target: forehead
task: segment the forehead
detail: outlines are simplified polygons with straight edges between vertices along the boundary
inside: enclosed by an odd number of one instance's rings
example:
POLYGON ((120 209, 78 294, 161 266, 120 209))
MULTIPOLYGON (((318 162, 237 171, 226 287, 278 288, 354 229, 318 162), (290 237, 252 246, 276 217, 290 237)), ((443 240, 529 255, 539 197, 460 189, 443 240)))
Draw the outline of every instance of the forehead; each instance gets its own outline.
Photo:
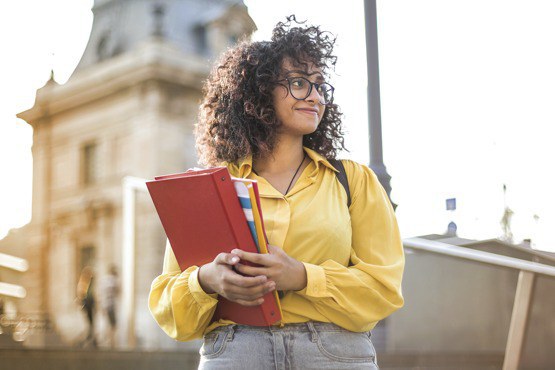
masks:
POLYGON ((311 62, 306 63, 306 65, 302 64, 295 63, 289 58, 285 58, 282 62, 281 69, 284 74, 293 73, 301 74, 310 76, 311 75, 320 75, 320 77, 323 77, 323 72, 321 68, 316 66, 311 62))

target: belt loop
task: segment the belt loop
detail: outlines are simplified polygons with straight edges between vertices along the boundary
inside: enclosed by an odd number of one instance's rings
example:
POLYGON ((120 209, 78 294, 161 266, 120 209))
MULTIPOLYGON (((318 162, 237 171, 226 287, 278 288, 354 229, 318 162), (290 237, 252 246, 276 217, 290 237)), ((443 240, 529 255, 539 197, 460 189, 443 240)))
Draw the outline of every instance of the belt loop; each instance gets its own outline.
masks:
POLYGON ((311 334, 311 341, 315 343, 318 339, 318 334, 313 322, 312 321, 308 321, 307 324, 307 326, 311 334))
POLYGON ((236 324, 231 324, 233 325, 229 325, 228 330, 228 332, 227 341, 230 342, 234 339, 234 335, 236 326, 236 324))

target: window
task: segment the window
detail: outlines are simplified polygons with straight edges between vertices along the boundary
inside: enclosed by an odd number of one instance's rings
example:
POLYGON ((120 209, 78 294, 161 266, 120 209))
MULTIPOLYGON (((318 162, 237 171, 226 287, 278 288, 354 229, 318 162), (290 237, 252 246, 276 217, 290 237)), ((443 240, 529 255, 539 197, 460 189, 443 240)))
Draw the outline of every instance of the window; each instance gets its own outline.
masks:
POLYGON ((84 268, 88 266, 90 267, 94 267, 95 261, 95 247, 91 245, 87 245, 80 248, 79 247, 78 260, 78 272, 80 273, 84 268))
POLYGON ((110 57, 109 45, 110 37, 109 33, 105 33, 100 39, 97 45, 96 51, 97 55, 98 61, 101 61, 106 59, 110 57))
POLYGON ((96 183, 99 177, 99 171, 98 150, 97 145, 93 143, 85 144, 82 150, 82 174, 83 184, 87 185, 96 183))
POLYGON ((207 35, 207 31, 205 27, 203 26, 197 26, 194 30, 194 36, 198 53, 202 54, 203 55, 207 53, 208 49, 207 35))
POLYGON ((228 38, 228 42, 230 46, 233 46, 237 44, 239 40, 239 37, 236 35, 229 35, 228 38))

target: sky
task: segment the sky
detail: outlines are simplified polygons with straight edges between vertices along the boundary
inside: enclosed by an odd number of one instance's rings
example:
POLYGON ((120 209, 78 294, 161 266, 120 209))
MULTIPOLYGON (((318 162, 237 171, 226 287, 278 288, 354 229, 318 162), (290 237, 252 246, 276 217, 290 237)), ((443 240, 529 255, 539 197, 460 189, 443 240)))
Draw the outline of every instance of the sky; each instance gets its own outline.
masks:
MULTIPOLYGON (((549 163, 555 156, 552 132, 555 119, 555 49, 551 46, 555 32, 555 3, 549 0, 516 1, 512 0, 377 0, 384 161, 392 180, 392 200, 399 205, 396 212, 403 237, 445 232, 448 222, 454 219, 460 236, 472 239, 487 239, 502 236, 500 221, 506 205, 514 211, 512 230, 516 241, 531 237, 535 248, 555 252, 555 213, 554 176, 549 163), (457 211, 447 213, 444 202, 448 198, 457 198, 457 211), (508 188, 504 196, 503 183, 508 188)), ((0 68, 2 72, 0 115, 0 239, 11 229, 29 223, 31 212, 32 163, 32 129, 14 115, 33 106, 36 91, 49 79, 52 69, 58 83, 65 83, 77 64, 86 45, 92 24, 91 0, 20 0, 1 3, 0 8, 0 42, 2 53, 0 68)), ((244 0, 258 28, 253 39, 268 39, 275 24, 292 14, 335 34, 338 62, 331 82, 336 87, 335 100, 343 110, 348 152, 341 155, 367 164, 369 160, 366 94, 366 66, 363 0, 346 1, 322 0, 317 2, 244 0)))

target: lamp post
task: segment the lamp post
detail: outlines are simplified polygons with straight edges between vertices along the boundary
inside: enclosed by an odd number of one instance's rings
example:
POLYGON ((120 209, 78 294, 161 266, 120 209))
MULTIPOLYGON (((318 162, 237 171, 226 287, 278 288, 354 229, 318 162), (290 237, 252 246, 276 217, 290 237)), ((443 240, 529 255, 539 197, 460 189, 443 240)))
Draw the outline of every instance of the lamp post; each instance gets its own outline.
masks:
MULTIPOLYGON (((390 200, 391 187, 390 182, 391 177, 387 172, 386 168, 383 162, 380 95, 379 74, 378 40, 377 35, 377 21, 376 0, 364 0, 367 64, 368 86, 368 92, 367 97, 368 101, 369 129, 370 167, 376 174, 381 184, 386 191, 390 200)), ((391 202, 395 210, 397 205, 391 202)))

